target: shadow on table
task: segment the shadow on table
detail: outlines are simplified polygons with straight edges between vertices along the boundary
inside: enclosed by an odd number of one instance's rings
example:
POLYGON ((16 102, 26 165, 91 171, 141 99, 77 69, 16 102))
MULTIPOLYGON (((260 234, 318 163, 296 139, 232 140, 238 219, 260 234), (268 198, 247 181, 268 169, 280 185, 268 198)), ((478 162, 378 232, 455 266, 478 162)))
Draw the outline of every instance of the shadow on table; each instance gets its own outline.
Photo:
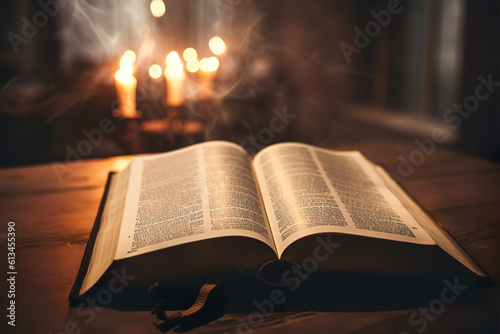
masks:
MULTIPOLYGON (((270 314, 306 312, 373 312, 417 309, 428 306, 430 302, 437 300, 445 304, 453 299, 453 307, 486 304, 491 291, 492 282, 488 279, 482 279, 464 272, 456 276, 444 277, 412 277, 376 275, 349 275, 345 274, 315 275, 305 276, 300 283, 288 286, 270 286, 261 281, 256 275, 250 274, 239 276, 230 281, 218 286, 209 293, 204 304, 193 314, 183 316, 177 311, 188 309, 200 301, 200 286, 165 286, 157 285, 154 289, 135 287, 114 296, 104 309, 127 311, 153 311, 150 318, 160 332, 185 332, 205 325, 227 314, 266 315, 270 314)), ((82 314, 91 307, 101 307, 95 299, 87 301, 78 306, 76 314, 82 314)), ((137 312, 125 312, 125 314, 132 314, 137 312)), ((103 312, 101 318, 107 313, 103 312)))

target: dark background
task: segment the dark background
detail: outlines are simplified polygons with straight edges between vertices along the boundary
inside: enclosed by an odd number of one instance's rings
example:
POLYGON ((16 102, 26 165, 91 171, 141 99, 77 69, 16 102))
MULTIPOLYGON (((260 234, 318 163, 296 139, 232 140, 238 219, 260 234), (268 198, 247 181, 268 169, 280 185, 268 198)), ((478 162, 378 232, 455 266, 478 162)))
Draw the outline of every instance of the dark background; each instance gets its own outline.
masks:
MULTIPOLYGON (((294 140, 320 145, 352 143, 384 139, 393 142, 432 139, 432 130, 439 127, 449 135, 443 146, 496 161, 500 160, 499 131, 499 98, 498 89, 455 129, 442 120, 445 111, 474 93, 480 76, 499 81, 500 6, 498 1, 400 1, 401 12, 391 16, 391 21, 348 61, 339 46, 342 42, 353 45, 357 27, 364 31, 367 23, 375 20, 370 11, 387 10, 387 1, 166 1, 167 12, 163 18, 154 18, 149 11, 149 1, 91 1, 41 2, 55 4, 59 11, 39 27, 33 37, 18 45, 18 53, 12 43, 12 33, 22 36, 23 16, 31 23, 41 8, 38 1, 19 0, 1 3, 0 14, 1 45, 0 58, 0 166, 13 166, 67 160, 68 149, 76 149, 79 142, 87 139, 81 131, 97 129, 102 118, 111 118, 119 130, 124 122, 112 116, 116 95, 113 78, 120 57, 126 49, 139 50, 142 42, 136 35, 137 25, 148 23, 156 46, 153 55, 139 60, 135 74, 140 86, 148 81, 146 71, 151 63, 160 63, 168 51, 194 46, 201 53, 206 51, 203 42, 217 33, 228 43, 228 54, 220 59, 221 65, 214 85, 214 97, 202 107, 196 99, 188 98, 183 110, 186 116, 201 119, 204 127, 201 132, 175 135, 160 133, 138 134, 138 146, 132 147, 123 141, 123 133, 119 131, 104 135, 104 140, 82 159, 134 153, 166 151, 204 140, 223 139, 242 144, 250 151, 275 142, 294 140), (272 110, 284 111, 296 116, 283 131, 273 133, 272 138, 259 136, 276 114, 272 110), (257 138, 258 145, 248 145, 250 137, 257 138)), ((138 99, 137 108, 143 111, 143 120, 164 118, 165 82, 148 84, 143 98, 138 99)))

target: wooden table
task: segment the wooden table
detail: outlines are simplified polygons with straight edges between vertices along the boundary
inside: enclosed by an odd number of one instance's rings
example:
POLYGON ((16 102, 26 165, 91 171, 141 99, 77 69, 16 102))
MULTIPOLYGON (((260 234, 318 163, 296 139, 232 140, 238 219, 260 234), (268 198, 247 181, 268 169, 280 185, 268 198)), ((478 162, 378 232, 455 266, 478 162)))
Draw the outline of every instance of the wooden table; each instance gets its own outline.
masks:
MULTIPOLYGON (((74 166, 59 180, 50 164, 0 170, 0 248, 3 265, 7 259, 6 235, 8 221, 16 222, 16 327, 6 326, 6 279, 1 279, 2 302, 1 333, 161 333, 153 324, 156 320, 148 311, 128 312, 106 309, 95 314, 95 318, 88 323, 70 307, 67 299, 78 270, 109 171, 120 170, 126 166, 131 157, 117 157, 108 159, 84 161, 74 166), (74 327, 72 320, 81 319, 74 327)), ((431 155, 404 180, 405 186, 421 203, 489 274, 496 286, 475 289, 472 298, 448 306, 436 319, 429 321, 425 333, 467 333, 475 331, 488 332, 498 327, 498 291, 500 255, 499 246, 500 170, 498 165, 448 150, 440 149, 431 155)), ((329 312, 305 310, 277 313, 265 318, 264 325, 253 328, 240 327, 240 333, 302 333, 306 332, 325 333, 382 333, 416 333, 420 327, 410 324, 409 318, 416 309, 401 309, 369 312, 343 311, 329 312)), ((411 143, 407 144, 381 141, 368 144, 336 146, 337 149, 359 149, 371 160, 384 165, 397 175, 399 154, 406 158, 417 147, 411 143)), ((235 314, 228 314, 204 326, 192 330, 193 333, 237 333, 239 323, 235 314)), ((6 273, 6 267, 2 265, 2 272, 6 273)))

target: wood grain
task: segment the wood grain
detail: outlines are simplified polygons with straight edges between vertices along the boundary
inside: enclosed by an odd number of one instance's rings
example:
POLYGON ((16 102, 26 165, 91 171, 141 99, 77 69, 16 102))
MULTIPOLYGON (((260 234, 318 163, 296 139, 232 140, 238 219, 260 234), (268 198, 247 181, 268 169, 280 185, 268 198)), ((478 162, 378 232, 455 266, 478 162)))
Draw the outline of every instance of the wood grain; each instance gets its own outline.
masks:
POLYGON ((116 157, 107 159, 82 161, 74 165, 70 163, 60 162, 56 168, 64 168, 59 174, 55 171, 55 167, 51 164, 35 166, 2 169, 0 173, 2 181, 0 184, 0 197, 10 197, 29 194, 39 194, 70 191, 84 188, 87 189, 104 188, 109 171, 119 171, 125 168, 131 160, 130 156, 116 157))
MULTIPOLYGON (((123 312, 105 309, 89 324, 70 307, 67 299, 78 270, 104 188, 109 171, 124 169, 131 157, 119 157, 107 159, 82 161, 59 180, 51 164, 0 170, 0 224, 0 252, 3 260, 6 255, 6 221, 16 221, 17 245, 16 251, 18 275, 17 280, 18 325, 16 333, 59 333, 69 321, 76 321, 83 333, 128 333, 132 332, 160 333, 153 324, 154 318, 147 312, 123 312)), ((445 149, 437 149, 409 176, 404 178, 404 184, 417 199, 491 276, 497 283, 499 278, 500 248, 499 234, 500 206, 500 169, 496 164, 445 149)), ((407 319, 414 310, 394 310, 382 312, 300 312, 276 313, 266 318, 262 326, 251 329, 255 333, 302 333, 310 331, 318 333, 416 332, 407 319)), ((498 304, 494 302, 498 292, 495 287, 486 289, 483 296, 472 303, 457 304, 450 308, 425 332, 466 332, 491 321, 491 312, 498 311, 498 304)), ((334 149, 358 149, 370 159, 385 166, 397 174, 400 156, 407 158, 415 147, 415 143, 375 142, 333 146, 334 149)), ((249 315, 227 314, 221 318, 191 332, 205 333, 238 332, 238 317, 245 319, 249 315)), ((1 287, 4 292, 7 284, 2 279, 1 287)), ((3 334, 6 324, 2 321, 0 328, 3 334)))

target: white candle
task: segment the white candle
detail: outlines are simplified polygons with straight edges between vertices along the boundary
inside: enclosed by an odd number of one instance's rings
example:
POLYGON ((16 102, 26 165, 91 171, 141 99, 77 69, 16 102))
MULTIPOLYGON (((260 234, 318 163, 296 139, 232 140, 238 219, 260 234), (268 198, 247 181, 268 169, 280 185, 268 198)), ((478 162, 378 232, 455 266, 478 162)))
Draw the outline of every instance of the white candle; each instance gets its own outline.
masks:
POLYGON ((167 84, 167 106, 178 106, 182 104, 184 100, 184 93, 183 89, 185 78, 184 67, 177 52, 173 51, 167 55, 166 60, 165 76, 167 84))
POLYGON ((227 48, 225 42, 218 36, 213 36, 209 41, 209 47, 213 54, 219 56, 224 54, 227 50, 227 48))
POLYGON ((132 75, 132 65, 134 60, 127 54, 124 54, 121 59, 120 64, 120 68, 115 74, 115 82, 120 109, 122 116, 126 118, 133 118, 137 117, 136 104, 136 92, 137 82, 136 78, 132 75))
POLYGON ((219 60, 215 57, 211 57, 209 58, 203 58, 200 62, 200 70, 198 71, 200 80, 200 99, 209 99, 212 94, 213 79, 217 72, 219 65, 219 60))

